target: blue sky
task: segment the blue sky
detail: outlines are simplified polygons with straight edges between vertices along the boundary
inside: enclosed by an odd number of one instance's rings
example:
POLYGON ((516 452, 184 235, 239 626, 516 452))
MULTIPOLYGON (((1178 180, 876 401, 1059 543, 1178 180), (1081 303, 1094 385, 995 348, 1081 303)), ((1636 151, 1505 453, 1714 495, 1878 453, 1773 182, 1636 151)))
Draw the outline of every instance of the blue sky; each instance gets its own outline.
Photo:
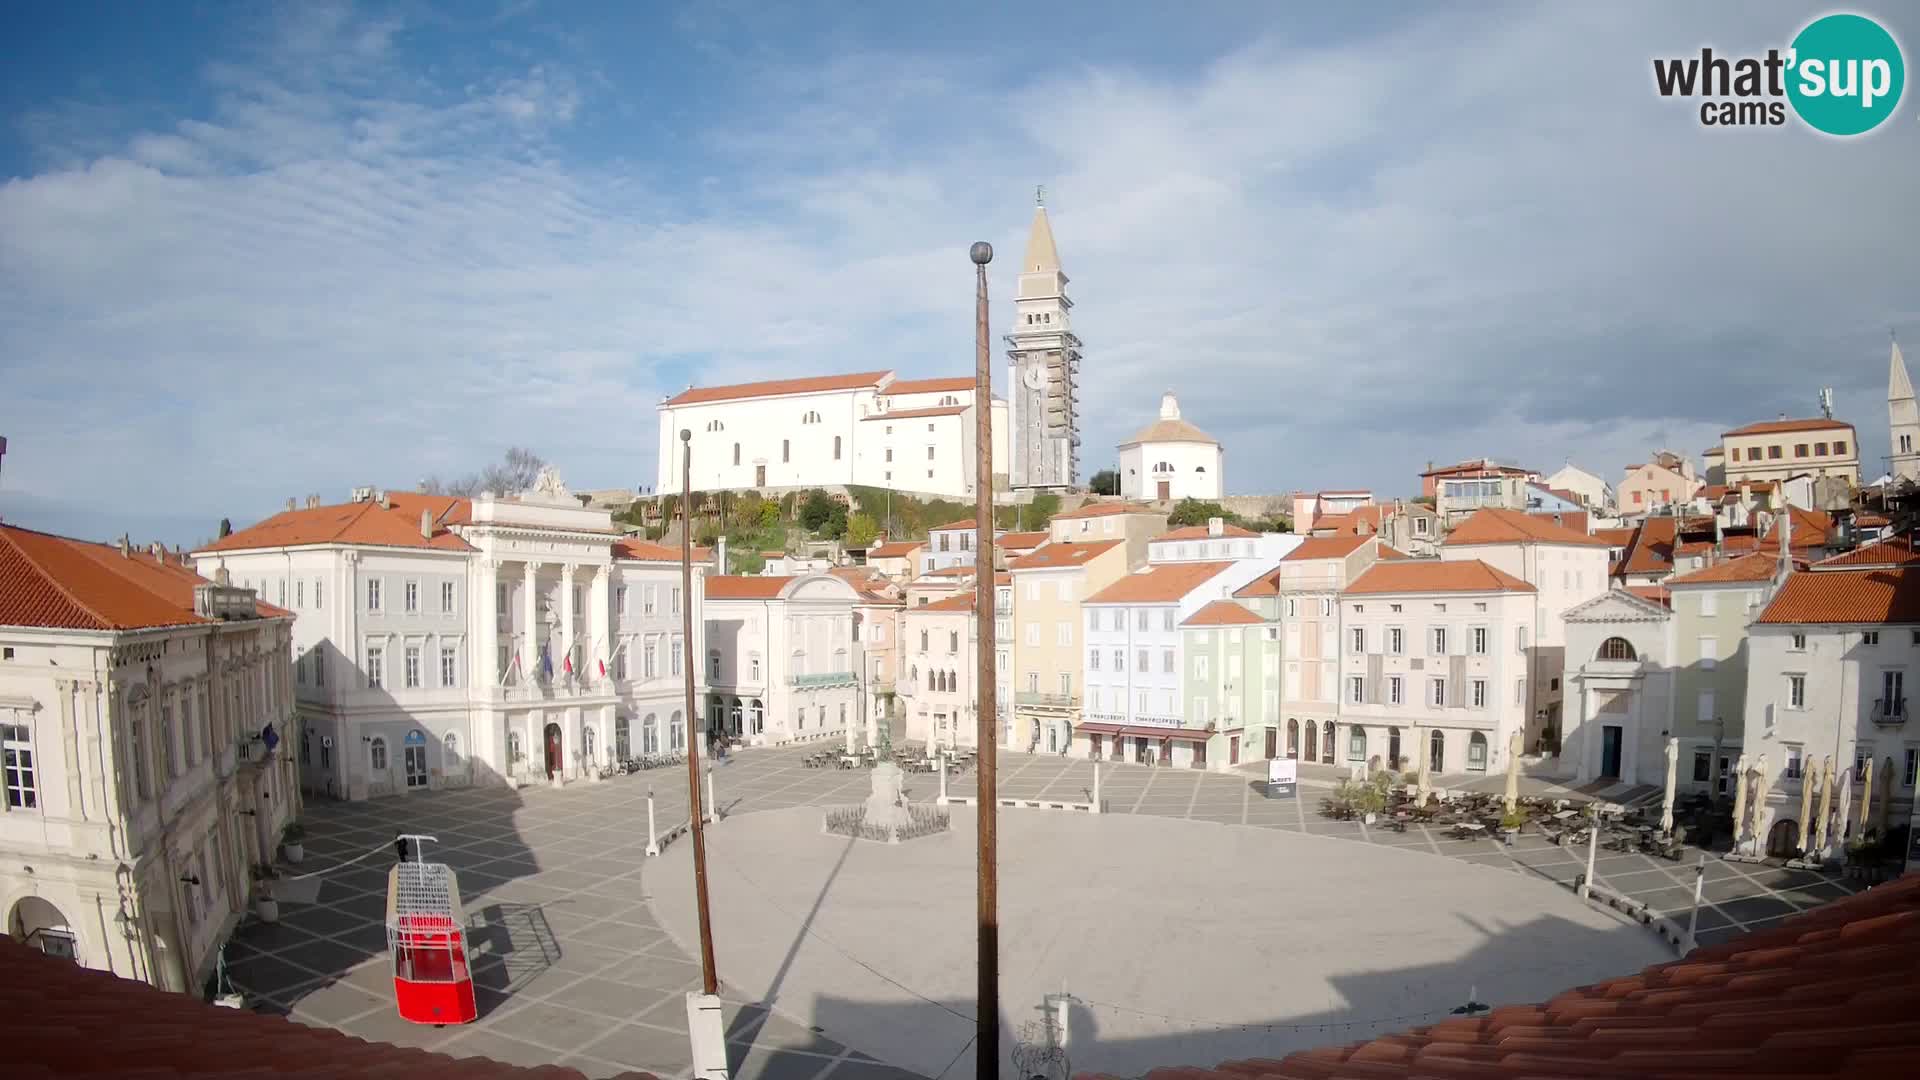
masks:
MULTIPOLYGON (((1346 11, 1273 4, 1146 5, 644 4, 155 5, 65 3, 14 6, 0 59, 0 432, 13 442, 0 473, 0 517, 82 535, 191 542, 274 511, 287 497, 471 471, 518 442, 552 459, 575 488, 651 484, 658 398, 689 384, 893 366, 908 376, 971 369, 970 240, 1018 250, 1036 185, 1045 183, 1083 339, 1088 470, 1175 389, 1189 417, 1227 443, 1229 487, 1240 492, 1360 485, 1402 495, 1426 462, 1487 454, 1550 470, 1569 458, 1610 477, 1660 443, 1698 455, 1727 426, 1807 412, 1829 384, 1870 456, 1884 453, 1887 331, 1920 342, 1920 112, 1911 89, 1892 122, 1864 140, 1830 141, 1800 128, 1706 131, 1688 106, 1652 94, 1651 58, 1782 44, 1819 7, 1556 5, 1346 11)), ((995 326, 1005 327, 1011 275, 995 275, 995 326)), ((1887 25, 1910 42, 1920 24, 1895 8, 1887 25)))

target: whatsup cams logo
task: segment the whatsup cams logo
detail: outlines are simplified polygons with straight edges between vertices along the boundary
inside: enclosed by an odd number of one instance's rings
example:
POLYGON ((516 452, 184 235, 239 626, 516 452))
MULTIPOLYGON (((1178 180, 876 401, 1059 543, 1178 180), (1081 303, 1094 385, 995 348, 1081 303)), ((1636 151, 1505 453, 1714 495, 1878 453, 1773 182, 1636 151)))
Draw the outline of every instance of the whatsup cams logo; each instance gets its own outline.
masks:
POLYGON ((1782 126, 1790 113, 1818 132, 1846 138, 1874 130, 1894 113, 1904 89, 1904 61, 1898 42, 1877 21, 1854 13, 1824 15, 1801 29, 1786 49, 1769 49, 1764 56, 1727 57, 1703 47, 1697 56, 1653 60, 1655 87, 1662 98, 1700 99, 1698 121, 1708 127, 1782 126))

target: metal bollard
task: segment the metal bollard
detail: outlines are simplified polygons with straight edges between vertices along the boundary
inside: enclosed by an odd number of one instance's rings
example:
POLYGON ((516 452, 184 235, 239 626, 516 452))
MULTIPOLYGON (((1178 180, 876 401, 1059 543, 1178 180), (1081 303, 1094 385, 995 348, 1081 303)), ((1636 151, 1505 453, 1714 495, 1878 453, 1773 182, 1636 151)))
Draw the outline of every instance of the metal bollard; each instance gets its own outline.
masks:
POLYGON ((650 788, 647 795, 647 809, 649 842, 645 850, 645 855, 650 857, 660 855, 660 850, 657 840, 654 793, 650 788))

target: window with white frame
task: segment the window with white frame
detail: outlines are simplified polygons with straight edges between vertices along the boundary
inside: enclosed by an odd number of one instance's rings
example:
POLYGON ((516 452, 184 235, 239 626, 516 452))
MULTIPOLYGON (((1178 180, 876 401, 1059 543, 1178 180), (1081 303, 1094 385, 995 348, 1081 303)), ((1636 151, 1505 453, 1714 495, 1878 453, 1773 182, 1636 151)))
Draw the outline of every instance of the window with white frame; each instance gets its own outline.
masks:
POLYGON ((1431 648, 1429 652, 1433 655, 1447 655, 1447 632, 1445 627, 1432 627, 1430 634, 1431 648))
POLYGON ((1803 710, 1806 706, 1806 676, 1802 674, 1787 674, 1787 708, 1797 710, 1803 710))
POLYGON ((1365 678, 1361 676, 1349 676, 1349 702, 1353 704, 1365 704, 1365 678))
POLYGON ((1073 623, 1064 621, 1056 624, 1056 644, 1060 646, 1071 646, 1073 642, 1073 623))
POLYGON ((440 687, 451 688, 457 686, 457 650, 451 645, 441 644, 439 650, 440 687))
POLYGON ((1880 635, 1878 631, 1866 631, 1862 633, 1862 644, 1868 646, 1877 646, 1880 642, 1880 635))
POLYGON ((1709 588, 1700 591, 1699 614, 1704 617, 1713 617, 1717 615, 1717 590, 1709 588))
POLYGON ((673 586, 670 590, 670 614, 678 615, 681 610, 681 591, 679 586, 673 586))
POLYGON ((655 614, 657 606, 657 585, 649 583, 642 587, 642 615, 651 616, 655 614))
POLYGON ((377 577, 370 577, 367 582, 367 602, 366 607, 369 612, 376 612, 381 610, 382 594, 382 580, 377 577))
POLYGON ((1698 653, 1701 670, 1714 670, 1717 665, 1717 638, 1713 636, 1701 636, 1698 640, 1698 653))
POLYGON ((1209 661, 1207 656, 1203 654, 1194 657, 1194 675, 1199 678, 1206 678, 1209 674, 1209 661))
POLYGON ((1487 682, 1483 679, 1473 679, 1471 683, 1471 707, 1478 709, 1486 708, 1487 703, 1487 682))
POLYGON ((1293 619, 1297 614, 1297 606, 1295 598, 1288 598, 1285 603, 1286 616, 1293 619))
POLYGON ((1072 692, 1072 678, 1070 673, 1063 672, 1058 675, 1059 681, 1059 694, 1066 696, 1070 696, 1072 692))
POLYGON ((404 647, 404 686, 410 689, 419 687, 421 683, 421 646, 409 644, 404 647))
POLYGON ((384 647, 377 645, 368 645, 365 650, 365 661, 367 684, 370 689, 378 689, 384 686, 384 647))
POLYGON ((34 754, 28 725, 22 724, 0 724, 0 753, 4 753, 4 777, 6 796, 6 806, 10 809, 37 809, 37 781, 34 754))
POLYGON ((1404 703, 1403 692, 1403 678, 1397 674, 1387 677, 1388 703, 1392 705, 1400 705, 1404 703))
POLYGON ((1147 608, 1140 608, 1136 610, 1136 628, 1140 631, 1148 631, 1150 627, 1151 610, 1147 608))
POLYGON ((628 591, 625 585, 615 586, 613 593, 613 602, 614 610, 617 615, 628 615, 628 606, 627 601, 628 591))
POLYGON ((441 582, 440 591, 440 609, 442 613, 452 614, 455 610, 456 584, 451 581, 441 582))
POLYGON ((1430 700, 1432 705, 1438 707, 1444 707, 1446 703, 1446 682, 1444 678, 1435 677, 1430 680, 1431 694, 1430 700))
POLYGON ((1040 636, 1040 624, 1036 622, 1030 622, 1025 625, 1025 641, 1028 646, 1037 646, 1041 645, 1040 636))
POLYGON ((417 613, 419 609, 419 583, 414 580, 408 580, 403 585, 404 611, 407 613, 417 613))
POLYGON ((1136 666, 1135 670, 1143 673, 1151 671, 1150 653, 1148 649, 1142 648, 1137 650, 1136 655, 1136 666))
POLYGON ((1366 636, 1364 627, 1354 627, 1351 631, 1351 649, 1356 654, 1364 654, 1366 650, 1366 636))
POLYGON ((1387 638, 1388 652, 1393 655, 1404 655, 1404 631, 1402 627, 1394 626, 1387 628, 1387 638))
POLYGON ((1906 747, 1904 753, 1904 757, 1902 777, 1902 786, 1910 789, 1916 786, 1916 772, 1920 770, 1920 747, 1906 747))
POLYGON ((369 760, 370 768, 375 772, 384 772, 387 767, 387 747, 384 738, 375 736, 371 741, 369 748, 369 760))
POLYGON ((1176 627, 1175 620, 1175 609, 1171 608, 1162 609, 1162 630, 1168 632, 1174 631, 1176 627))
POLYGON ((1488 650, 1488 629, 1483 626, 1475 626, 1470 630, 1471 650, 1474 655, 1486 655, 1488 650))
POLYGON ((1101 649, 1089 649, 1089 660, 1088 664, 1089 670, 1097 672, 1101 670, 1101 664, 1100 659, 1101 653, 1101 649))
POLYGON ((670 664, 669 673, 673 676, 680 676, 682 669, 683 640, 677 633, 672 639, 670 645, 670 664))
POLYGON ((1321 613, 1322 617, 1331 617, 1333 614, 1334 600, 1330 597, 1325 597, 1321 599, 1321 613))
POLYGON ((1793 632, 1790 636, 1790 651, 1806 651, 1806 635, 1802 632, 1793 632))
POLYGON ((1172 674, 1176 671, 1175 658, 1175 651, 1170 648, 1162 649, 1162 673, 1172 674))

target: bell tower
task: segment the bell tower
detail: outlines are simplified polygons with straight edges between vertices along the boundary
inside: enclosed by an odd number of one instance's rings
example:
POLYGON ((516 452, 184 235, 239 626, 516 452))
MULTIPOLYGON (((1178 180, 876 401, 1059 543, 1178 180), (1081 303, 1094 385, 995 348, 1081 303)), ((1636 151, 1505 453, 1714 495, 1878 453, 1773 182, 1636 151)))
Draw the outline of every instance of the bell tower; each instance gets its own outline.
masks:
POLYGON ((1891 345, 1888 400, 1890 437, 1889 471, 1894 479, 1912 482, 1920 481, 1920 409, 1901 351, 1896 340, 1891 345))
POLYGON ((1044 189, 1037 189, 1035 214, 1018 275, 1012 329, 1005 337, 1008 348, 1011 443, 1010 483, 1014 488, 1066 489, 1077 481, 1078 453, 1077 383, 1081 341, 1072 333, 1070 315, 1073 305, 1066 292, 1068 280, 1061 267, 1044 201, 1044 189))

